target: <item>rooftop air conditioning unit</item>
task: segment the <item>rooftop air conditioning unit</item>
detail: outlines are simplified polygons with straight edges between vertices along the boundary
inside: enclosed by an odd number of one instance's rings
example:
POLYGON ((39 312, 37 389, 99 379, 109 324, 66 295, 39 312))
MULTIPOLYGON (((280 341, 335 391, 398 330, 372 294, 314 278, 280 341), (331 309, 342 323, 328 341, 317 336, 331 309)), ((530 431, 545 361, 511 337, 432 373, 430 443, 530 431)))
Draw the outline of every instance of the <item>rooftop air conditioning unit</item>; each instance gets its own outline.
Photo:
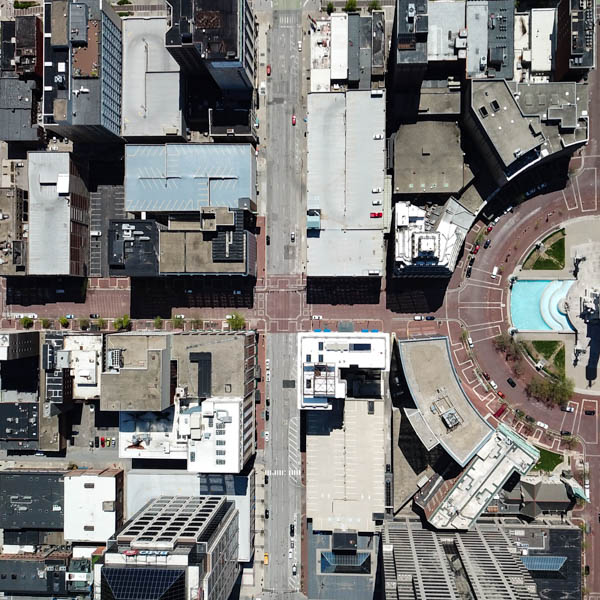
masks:
POLYGON ((110 349, 107 353, 107 365, 108 369, 118 370, 121 368, 122 350, 120 349, 110 349))

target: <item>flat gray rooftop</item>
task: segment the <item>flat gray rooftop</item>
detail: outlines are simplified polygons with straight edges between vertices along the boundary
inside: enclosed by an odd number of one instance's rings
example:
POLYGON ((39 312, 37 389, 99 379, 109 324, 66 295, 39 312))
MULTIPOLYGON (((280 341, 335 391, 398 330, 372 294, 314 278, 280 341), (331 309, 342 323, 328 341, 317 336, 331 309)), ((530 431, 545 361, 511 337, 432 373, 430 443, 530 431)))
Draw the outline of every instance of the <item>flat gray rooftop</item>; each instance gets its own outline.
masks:
POLYGON ((465 28, 465 0, 437 0, 428 4, 429 20, 429 28, 427 40, 427 52, 429 61, 457 60, 458 56, 455 46, 455 40, 458 36, 460 30, 465 28))
POLYGON ((457 194, 465 185, 464 157, 461 147, 461 134, 457 123, 438 121, 421 121, 414 124, 401 125, 394 139, 394 193, 401 194, 433 193, 438 194, 457 194))
POLYGON ((383 218, 370 218, 370 212, 382 212, 383 206, 373 206, 374 189, 382 189, 376 194, 383 204, 383 191, 385 171, 385 95, 375 96, 369 91, 352 91, 347 93, 309 94, 308 101, 307 209, 320 212, 320 228, 317 235, 309 235, 307 239, 308 266, 307 271, 308 276, 365 276, 370 271, 383 271, 383 218))
POLYGON ((254 150, 250 144, 167 144, 163 145, 127 145, 125 153, 125 211, 176 212, 197 211, 203 206, 238 208, 242 199, 255 200, 256 171, 254 150))
POLYGON ((135 18, 130 17, 122 21, 123 31, 123 80, 128 84, 123 86, 122 103, 122 135, 127 138, 145 136, 185 135, 181 105, 179 65, 165 47, 165 36, 167 29, 167 17, 135 18))
POLYGON ((544 140, 541 133, 536 134, 530 126, 530 120, 524 117, 507 83, 503 80, 477 81, 472 81, 471 102, 472 113, 479 122, 504 165, 507 168, 532 150, 539 147, 544 140))
POLYGON ((464 466, 491 436, 494 430, 481 416, 462 389, 450 357, 447 338, 430 338, 430 339, 398 341, 398 346, 404 375, 419 414, 406 410, 407 415, 426 448, 434 448, 434 438, 459 465, 464 466), (454 424, 449 427, 446 423, 450 417, 454 417, 454 424), (422 365, 435 365, 436 369, 424 369, 422 365))

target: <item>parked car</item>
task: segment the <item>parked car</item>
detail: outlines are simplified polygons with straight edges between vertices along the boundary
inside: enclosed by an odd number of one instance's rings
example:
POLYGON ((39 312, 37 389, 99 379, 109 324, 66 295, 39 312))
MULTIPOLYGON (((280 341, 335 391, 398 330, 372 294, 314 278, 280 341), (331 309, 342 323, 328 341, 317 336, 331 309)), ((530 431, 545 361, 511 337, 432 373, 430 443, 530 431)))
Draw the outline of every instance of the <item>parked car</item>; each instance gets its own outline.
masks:
POLYGON ((534 423, 535 421, 535 419, 529 415, 526 415, 525 418, 529 423, 534 423))
POLYGON ((429 315, 425 317, 426 320, 431 321, 435 320, 435 316, 429 315))
POLYGON ((370 214, 370 218, 382 218, 383 214, 382 212, 371 212, 370 214))
POLYGON ((185 315, 183 314, 177 314, 173 316, 175 317, 173 318, 178 319, 185 319, 185 315))
POLYGON ((291 242, 294 243, 296 238, 296 235, 294 231, 292 231, 290 235, 291 242))
POLYGON ((484 378, 488 381, 490 380, 490 376, 487 372, 483 372, 482 374, 484 378))
POLYGON ((288 551, 288 559, 292 559, 293 555, 293 551, 291 547, 290 547, 288 551))
POLYGON ((472 252, 472 254, 477 254, 480 248, 480 245, 477 244, 473 249, 472 252))
POLYGON ((266 245, 270 245, 270 235, 267 235, 266 238, 266 245))
POLYGON ((419 321, 423 320, 423 316, 419 315, 415 315, 414 318, 415 321, 419 321))
POLYGON ((75 315, 73 314, 68 314, 64 316, 68 319, 75 319, 75 315))
POLYGON ((294 537, 295 533, 295 527, 294 523, 291 523, 290 526, 289 530, 290 532, 290 537, 294 537))
POLYGON ((112 438, 108 437, 106 439, 106 447, 110 447, 111 443, 111 439, 112 438))
POLYGON ((475 261, 475 256, 471 256, 468 263, 469 266, 473 266, 473 265, 475 261))
POLYGON ((297 565, 295 564, 293 564, 292 569, 292 575, 295 576, 297 575, 297 565))
POLYGON ((561 436, 570 436, 571 434, 571 432, 567 430, 561 430, 561 436))
POLYGON ((536 425, 539 427, 545 430, 549 429, 548 428, 548 425, 545 423, 537 420, 536 425))
POLYGON ((302 42, 300 39, 298 42, 298 51, 301 52, 302 50, 302 42))
POLYGON ((292 115, 292 125, 295 126, 296 124, 296 116, 294 115, 292 115))
POLYGON ((269 563, 269 554, 265 552, 264 555, 264 565, 268 565, 269 563))
POLYGON ((506 399, 505 393, 499 390, 497 392, 498 396, 504 399, 505 397, 506 399))
POLYGON ((322 315, 312 315, 312 320, 322 320, 322 315))
POLYGON ((489 383, 489 384, 494 391, 495 391, 499 388, 498 387, 494 380, 490 380, 489 383))
POLYGON ((100 441, 101 445, 101 447, 105 448, 105 444, 106 442, 105 437, 101 437, 100 441))
POLYGON ((490 239, 486 239, 486 240, 483 247, 486 249, 491 245, 491 241, 490 239))
POLYGON ((269 442, 270 437, 269 432, 270 431, 264 431, 264 436, 265 442, 269 442))
POLYGON ((95 412, 95 406, 92 402, 89 406, 90 410, 90 412, 95 412))
POLYGON ((264 478, 264 482, 266 486, 269 482, 269 475, 265 474, 264 478))
POLYGON ((266 373, 266 382, 270 382, 271 380, 271 375, 270 370, 267 370, 266 373))
POLYGON ((265 420, 268 421, 269 421, 270 415, 268 410, 266 410, 265 413, 265 420))
POLYGON ((99 318, 99 314, 95 313, 91 313, 89 316, 90 318, 95 319, 99 318))
POLYGON ((267 358, 265 360, 265 367, 267 370, 270 369, 270 360, 271 359, 267 358))
POLYGON ((585 410, 585 415, 590 416, 594 416, 595 414, 595 410, 585 410))
POLYGON ((94 446, 94 441, 92 440, 90 440, 89 443, 90 448, 93 448, 94 446))
POLYGON ((269 519, 269 515, 270 515, 269 509, 265 509, 265 514, 264 512, 265 518, 265 519, 269 519))
POLYGON ((113 447, 116 446, 116 439, 114 436, 112 439, 112 444, 111 444, 113 447))
POLYGON ((95 441, 95 447, 98 448, 99 446, 99 438, 100 437, 96 436, 95 437, 94 443, 95 441))
POLYGON ((509 377, 507 380, 507 382, 512 388, 516 387, 516 383, 513 379, 509 377))
POLYGON ((504 404, 504 402, 494 414, 493 416, 498 419, 499 419, 501 415, 505 412, 507 408, 507 404, 504 404))
POLYGON ((474 345, 472 338, 469 336, 467 339, 468 346, 473 349, 474 345))
POLYGON ((487 228, 487 233, 490 233, 493 229, 493 225, 489 225, 487 228))
POLYGON ((267 76, 271 76, 271 66, 269 63, 266 68, 266 72, 267 76))
POLYGON ((466 278, 470 278, 472 274, 472 267, 470 266, 469 265, 466 271, 466 278))
POLYGON ((270 399, 268 396, 266 399, 266 405, 267 407, 270 406, 270 399))
POLYGON ((566 412, 574 412, 574 407, 570 406, 563 406, 562 408, 561 406, 561 411, 566 412))

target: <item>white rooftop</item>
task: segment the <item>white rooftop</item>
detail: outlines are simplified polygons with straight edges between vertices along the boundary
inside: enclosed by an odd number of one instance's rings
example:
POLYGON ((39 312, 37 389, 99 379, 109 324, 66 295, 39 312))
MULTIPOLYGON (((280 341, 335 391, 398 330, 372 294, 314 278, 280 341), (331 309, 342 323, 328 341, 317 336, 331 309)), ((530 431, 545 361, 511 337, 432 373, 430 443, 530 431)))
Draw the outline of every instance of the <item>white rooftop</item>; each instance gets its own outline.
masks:
POLYGON ((318 235, 309 235, 307 239, 307 276, 356 276, 381 275, 384 267, 383 218, 383 192, 385 172, 385 94, 379 91, 350 91, 346 93, 330 93, 308 94, 307 206, 307 210, 320 216, 318 235), (382 214, 381 218, 371 218, 371 212, 382 214), (379 201, 380 205, 373 205, 373 200, 379 201))
POLYGON ((348 15, 345 13, 333 13, 331 17, 331 80, 343 80, 347 79, 348 73, 348 15))
POLYGON ((384 489, 385 456, 384 451, 385 424, 383 399, 374 400, 372 414, 368 408, 368 400, 362 399, 346 399, 343 410, 343 426, 339 426, 336 416, 330 412, 312 412, 308 414, 306 445, 306 514, 312 521, 314 531, 353 530, 370 533, 376 529, 372 513, 383 513, 385 508, 384 489))
POLYGON ((488 4, 487 0, 469 0, 466 4, 467 48, 467 56, 466 67, 467 75, 472 78, 482 77, 486 76, 486 70, 481 68, 481 58, 484 57, 487 62, 488 44, 488 4))
POLYGON ((351 367, 382 372, 381 378, 373 383, 364 383, 366 394, 370 386, 374 397, 381 397, 383 390, 383 373, 389 370, 390 359, 389 334, 376 332, 345 333, 333 332, 298 333, 298 360, 299 370, 302 374, 302 383, 298 387, 298 408, 303 409, 310 408, 330 410, 332 405, 327 401, 334 398, 343 399, 347 394, 347 381, 341 378, 340 370, 351 367))
POLYGON ((310 76, 311 84, 310 92, 329 92, 331 85, 331 28, 330 19, 325 20, 318 20, 316 27, 309 39, 311 56, 310 60, 311 72, 310 76))
POLYGON ((428 4, 428 30, 427 45, 428 61, 435 61, 448 60, 453 61, 458 59, 458 50, 461 44, 456 42, 460 31, 465 28, 465 0, 437 0, 428 4))
POLYGON ((77 399, 92 399, 100 397, 101 381, 99 374, 102 367, 101 364, 103 335, 65 335, 63 349, 69 352, 69 367, 73 374, 73 397, 77 399))
POLYGON ((165 47, 165 34, 168 28, 167 17, 130 17, 122 20, 123 30, 123 81, 128 83, 123 86, 122 103, 122 135, 127 138, 146 136, 184 135, 180 93, 180 66, 165 47))
POLYGON ((553 40, 556 18, 556 8, 531 8, 531 69, 532 73, 550 73, 552 70, 552 57, 555 44, 553 40))

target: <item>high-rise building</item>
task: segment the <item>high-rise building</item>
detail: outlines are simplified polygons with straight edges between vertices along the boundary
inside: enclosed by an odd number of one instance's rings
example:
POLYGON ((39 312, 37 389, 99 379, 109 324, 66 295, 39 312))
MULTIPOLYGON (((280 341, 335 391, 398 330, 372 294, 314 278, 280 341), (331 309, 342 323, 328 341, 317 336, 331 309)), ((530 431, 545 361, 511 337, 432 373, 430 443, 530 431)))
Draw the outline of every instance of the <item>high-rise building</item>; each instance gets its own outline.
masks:
POLYGON ((222 497, 202 496, 187 497, 179 496, 162 496, 150 501, 109 540, 106 553, 94 566, 94 600, 126 600, 132 598, 151 598, 157 600, 227 600, 234 586, 239 570, 237 559, 238 531, 238 512, 233 502, 222 497))
POLYGON ((78 142, 107 142, 118 141, 121 130, 122 44, 121 21, 109 2, 102 0, 49 0, 44 3, 44 72, 43 125, 48 130, 78 142))

